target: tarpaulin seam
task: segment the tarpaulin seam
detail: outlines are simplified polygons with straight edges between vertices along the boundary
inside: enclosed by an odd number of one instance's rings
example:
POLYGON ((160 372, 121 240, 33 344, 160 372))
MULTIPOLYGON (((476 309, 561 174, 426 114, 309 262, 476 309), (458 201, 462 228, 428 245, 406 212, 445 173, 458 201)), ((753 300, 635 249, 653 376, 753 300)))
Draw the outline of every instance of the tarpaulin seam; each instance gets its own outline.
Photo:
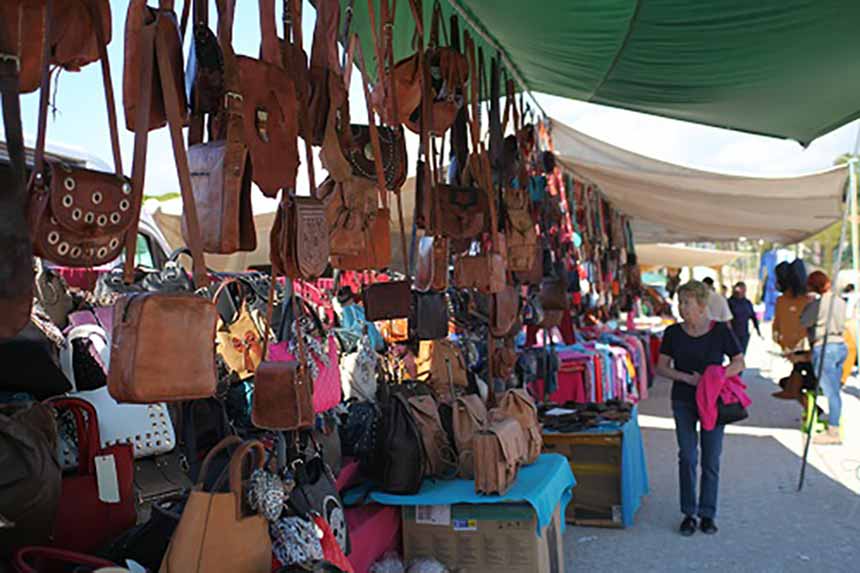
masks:
POLYGON ((587 101, 591 102, 599 91, 603 87, 614 70, 622 55, 633 32, 634 25, 638 19, 641 5, 641 0, 637 0, 635 7, 628 22, 628 26, 624 38, 619 47, 610 65, 599 84, 595 88, 592 92, 587 101))

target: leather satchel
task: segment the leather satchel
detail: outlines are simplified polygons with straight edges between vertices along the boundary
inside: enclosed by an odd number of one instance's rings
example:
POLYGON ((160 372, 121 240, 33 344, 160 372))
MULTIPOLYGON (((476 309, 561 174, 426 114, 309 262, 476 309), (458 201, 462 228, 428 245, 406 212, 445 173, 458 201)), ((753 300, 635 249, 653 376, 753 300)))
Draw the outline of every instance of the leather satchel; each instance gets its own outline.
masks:
POLYGON ((452 423, 454 442, 458 455, 459 478, 468 479, 474 479, 475 473, 475 438, 478 432, 485 426, 487 418, 487 410, 481 398, 476 393, 456 398, 452 414, 452 423))
MULTIPOLYGON (((76 267, 90 267, 105 264, 113 260, 120 254, 126 232, 132 225, 137 214, 140 194, 134 193, 130 180, 123 175, 114 101, 106 44, 109 39, 102 18, 89 19, 98 7, 95 0, 89 0, 75 8, 68 7, 72 2, 60 3, 56 8, 72 20, 55 21, 48 17, 46 35, 50 38, 60 22, 64 31, 79 32, 74 28, 77 17, 84 20, 96 30, 94 36, 101 65, 115 171, 109 174, 59 162, 45 162, 45 149, 50 79, 47 50, 42 72, 38 130, 34 162, 34 174, 30 181, 28 217, 33 238, 34 254, 61 265, 76 267)), ((90 38, 76 45, 76 49, 88 50, 90 38)), ((88 56, 79 61, 91 61, 88 56)))
POLYGON ((489 221, 484 217, 489 209, 486 193, 477 188, 468 186, 455 186, 443 184, 438 184, 435 190, 436 202, 438 210, 434 218, 435 222, 434 228, 441 234, 447 237, 455 239, 471 239, 476 237, 487 228, 489 221))
POLYGON ((137 520, 133 487, 133 453, 131 444, 116 444, 102 448, 96 408, 87 401, 75 398, 52 399, 48 404, 60 410, 70 411, 74 417, 80 454, 77 474, 68 474, 63 478, 61 498, 54 527, 54 545, 60 548, 89 553, 100 547, 111 538, 132 527, 137 520), (115 489, 103 491, 99 484, 104 478, 117 484, 115 489))
POLYGON ((506 263, 504 257, 500 254, 491 252, 477 255, 461 255, 455 258, 454 273, 454 283, 460 288, 471 288, 490 294, 502 292, 506 285, 506 263))
POLYGON ((61 472, 56 455, 57 431, 56 422, 50 409, 39 403, 12 405, 0 407, 0 463, 4 469, 2 483, 0 487, 0 514, 6 520, 14 523, 14 527, 0 527, 0 555, 4 555, 8 549, 27 545, 47 543, 58 506, 61 488, 61 472))
POLYGON ((252 469, 263 469, 267 454, 261 443, 255 440, 243 442, 237 437, 228 437, 215 446, 207 456, 201 469, 201 476, 206 476, 210 465, 217 454, 229 447, 237 447, 230 458, 229 473, 229 488, 228 492, 208 491, 202 479, 196 484, 189 497, 160 568, 160 573, 200 572, 223 573, 269 573, 272 569, 272 548, 266 519, 258 514, 247 515, 244 509, 243 469, 248 467, 246 458, 253 456, 252 469))
POLYGON ((564 281, 560 279, 548 277, 542 280, 540 290, 540 301, 542 306, 545 311, 559 311, 568 310, 570 301, 564 281))
MULTIPOLYGON (((401 127, 377 126, 381 149, 382 162, 386 189, 394 191, 399 190, 406 181, 407 173, 407 156, 404 133, 401 127)), ((351 146, 345 150, 345 155, 351 166, 353 176, 376 182, 375 157, 370 139, 370 127, 366 125, 360 125, 352 124, 351 128, 351 146)))
POLYGON ((502 393, 497 402, 497 406, 489 412, 490 421, 497 421, 511 418, 516 420, 520 425, 524 434, 527 448, 524 463, 531 464, 535 462, 540 454, 543 444, 542 440, 541 425, 539 420, 537 407, 532 397, 523 389, 513 389, 502 393))
POLYGON ((446 338, 429 341, 420 341, 416 362, 417 378, 427 382, 438 396, 445 396, 450 395, 452 385, 462 388, 468 387, 468 374, 466 363, 462 353, 455 342, 446 338))
POLYGON ((367 237, 365 243, 368 247, 363 252, 353 255, 331 255, 331 267, 342 270, 383 270, 390 266, 391 262, 390 210, 386 207, 378 208, 372 218, 366 231, 367 237))
POLYGON ((274 224, 271 231, 271 256, 274 272, 295 279, 314 280, 322 275, 328 266, 329 254, 329 240, 326 215, 323 203, 314 197, 299 197, 291 195, 279 205, 274 224))
POLYGON ((348 184, 340 183, 329 177, 323 183, 316 193, 324 205, 329 235, 330 256, 353 256, 361 254, 368 248, 368 232, 376 216, 378 199, 373 183, 365 180, 355 180, 348 184))
POLYGON ((523 430, 517 420, 509 418, 499 421, 492 422, 487 428, 476 433, 474 441, 475 493, 505 495, 515 483, 519 468, 526 456, 527 447, 525 441, 523 430))
POLYGON ((144 403, 204 398, 214 395, 217 378, 215 363, 215 346, 217 315, 215 306, 210 300, 189 294, 177 293, 147 293, 122 298, 114 307, 110 370, 108 374, 108 387, 111 395, 119 402, 144 403))
POLYGON ((309 80, 308 120, 310 137, 309 143, 317 146, 322 145, 325 139, 325 132, 331 98, 329 75, 340 76, 340 65, 337 40, 340 29, 340 0, 320 0, 316 5, 316 15, 310 61, 309 80))
POLYGON ((398 281, 379 282, 365 287, 363 291, 363 303, 367 320, 372 321, 405 318, 409 318, 412 301, 411 285, 409 281, 402 280, 398 281))

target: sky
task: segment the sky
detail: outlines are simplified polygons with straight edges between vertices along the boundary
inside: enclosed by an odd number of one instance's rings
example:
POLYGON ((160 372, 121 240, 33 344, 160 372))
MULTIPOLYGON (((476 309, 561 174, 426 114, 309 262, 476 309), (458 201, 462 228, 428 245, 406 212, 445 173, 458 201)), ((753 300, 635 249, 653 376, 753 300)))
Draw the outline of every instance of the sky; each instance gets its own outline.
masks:
MULTIPOLYGON (((594 137, 644 155, 690 167, 735 174, 771 176, 809 173, 830 167, 837 156, 853 149, 860 122, 853 122, 818 139, 805 150, 796 142, 741 133, 545 95, 537 93, 536 98, 548 115, 594 137)), ((100 67, 96 63, 77 73, 61 73, 56 96, 56 112, 48 122, 48 143, 88 154, 102 161, 105 169, 111 169, 112 163, 100 67)), ((127 2, 113 0, 112 4, 113 36, 109 49, 125 173, 130 174, 134 135, 126 130, 122 103, 123 33, 127 2)), ((150 133, 145 193, 152 195, 179 191, 168 132, 166 128, 150 133)), ((257 13, 255 3, 241 3, 235 21, 234 44, 237 53, 255 55, 259 44, 257 13)), ((24 129, 29 145, 35 142, 38 101, 38 92, 24 96, 22 102, 24 129)), ((352 120, 357 123, 367 122, 359 73, 354 73, 350 91, 352 120)), ((315 13, 305 0, 303 27, 305 49, 309 54, 315 13)), ((308 187, 303 165, 299 175, 299 187, 308 187)), ((410 151, 416 149, 417 137, 407 139, 410 151)), ((259 196, 254 203, 272 207, 259 196)), ((211 21, 215 20, 215 6, 211 1, 211 21)), ((317 161, 317 174, 323 174, 317 161)), ((304 151, 300 149, 299 156, 304 160, 304 151)))

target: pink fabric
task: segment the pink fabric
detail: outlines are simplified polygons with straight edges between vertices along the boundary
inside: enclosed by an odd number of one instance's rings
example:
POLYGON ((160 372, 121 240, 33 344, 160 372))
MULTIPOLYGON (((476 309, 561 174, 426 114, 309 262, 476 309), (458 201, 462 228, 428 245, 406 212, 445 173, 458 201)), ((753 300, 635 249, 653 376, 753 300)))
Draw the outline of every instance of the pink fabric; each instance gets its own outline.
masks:
POLYGON ((348 559, 356 572, 363 573, 369 571, 370 567, 387 552, 394 551, 400 553, 401 537, 401 508, 397 506, 386 506, 375 504, 370 504, 344 509, 350 536, 351 552, 348 559))
POLYGON ((718 415, 718 408, 717 404, 718 398, 722 398, 724 404, 739 402, 746 408, 752 403, 745 390, 747 387, 737 375, 726 379, 726 367, 714 365, 707 367, 697 386, 696 393, 697 407, 702 429, 709 431, 715 428, 718 415))
POLYGON ((336 488, 339 493, 354 486, 359 485, 362 480, 360 473, 360 465, 357 459, 346 457, 345 456, 341 469, 336 478, 336 488))
MULTIPOLYGON (((336 406, 341 401, 341 380, 337 348, 333 336, 328 337, 328 350, 329 366, 325 367, 320 361, 316 361, 320 372, 319 377, 314 381, 313 400, 314 409, 316 413, 324 412, 336 406)), ((270 346, 268 358, 273 361, 291 361, 296 359, 288 349, 288 342, 284 341, 270 346)))

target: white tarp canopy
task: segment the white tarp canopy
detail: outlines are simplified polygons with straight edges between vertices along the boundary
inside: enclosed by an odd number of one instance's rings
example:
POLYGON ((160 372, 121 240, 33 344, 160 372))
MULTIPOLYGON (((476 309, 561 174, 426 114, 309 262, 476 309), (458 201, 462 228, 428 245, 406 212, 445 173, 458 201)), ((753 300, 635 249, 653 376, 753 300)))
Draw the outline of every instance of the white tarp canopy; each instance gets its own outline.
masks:
POLYGON ((639 265, 646 266, 660 267, 664 266, 676 268, 701 266, 706 267, 717 267, 729 264, 736 259, 747 254, 736 251, 728 251, 698 248, 661 243, 654 244, 636 244, 637 261, 639 265))
POLYGON ((770 240, 788 244, 799 241, 827 227, 841 218, 843 192, 848 175, 848 166, 841 166, 805 176, 770 178, 729 175, 697 170, 649 158, 611 145, 581 133, 554 119, 552 134, 556 152, 564 166, 585 182, 597 185, 614 205, 633 219, 634 234, 638 243, 736 240, 740 237, 770 240))

